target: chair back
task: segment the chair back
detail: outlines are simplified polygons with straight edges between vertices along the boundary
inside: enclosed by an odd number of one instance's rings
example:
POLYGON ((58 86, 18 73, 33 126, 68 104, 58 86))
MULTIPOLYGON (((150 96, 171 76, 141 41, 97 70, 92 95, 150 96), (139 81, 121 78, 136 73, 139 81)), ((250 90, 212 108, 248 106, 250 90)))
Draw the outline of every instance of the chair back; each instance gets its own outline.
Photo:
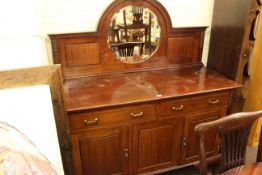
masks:
POLYGON ((143 12, 144 8, 143 7, 133 6, 132 9, 133 17, 134 15, 133 23, 138 23, 139 24, 143 23, 143 12))
POLYGON ((236 113, 222 118, 217 120, 200 124, 195 127, 195 130, 197 134, 199 139, 200 149, 200 175, 207 175, 207 165, 204 140, 206 132, 211 129, 215 129, 217 132, 221 140, 221 156, 219 168, 219 173, 222 173, 230 169, 244 164, 247 144, 250 129, 254 121, 262 115, 262 109, 261 111, 251 112, 246 112, 236 113))
POLYGON ((119 55, 120 57, 124 57, 133 56, 134 48, 135 45, 132 43, 122 43, 118 45, 118 49, 119 55))

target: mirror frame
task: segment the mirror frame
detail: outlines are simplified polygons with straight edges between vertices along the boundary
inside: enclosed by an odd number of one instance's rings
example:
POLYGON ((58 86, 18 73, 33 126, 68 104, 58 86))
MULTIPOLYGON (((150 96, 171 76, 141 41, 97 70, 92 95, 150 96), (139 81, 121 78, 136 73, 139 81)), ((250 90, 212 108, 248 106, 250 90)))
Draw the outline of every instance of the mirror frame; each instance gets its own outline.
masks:
POLYGON ((117 62, 121 62, 120 63, 131 67, 137 65, 145 64, 149 64, 150 61, 154 62, 158 59, 160 55, 165 55, 166 53, 166 41, 168 37, 168 34, 173 32, 173 30, 170 16, 165 8, 161 3, 156 0, 116 0, 110 4, 104 12, 102 16, 99 21, 97 28, 97 33, 99 33, 101 37, 100 44, 101 52, 109 54, 111 58, 114 58, 117 62), (145 8, 147 8, 155 14, 158 20, 159 25, 161 29, 160 34, 160 38, 159 43, 157 48, 150 57, 151 58, 146 60, 148 61, 141 62, 134 64, 127 64, 124 62, 119 61, 114 54, 113 54, 108 46, 107 37, 107 29, 111 22, 111 20, 115 13, 119 12, 117 11, 127 6, 142 6, 145 8))
POLYGON ((68 135, 67 131, 68 125, 67 118, 64 106, 63 91, 62 79, 61 70, 61 65, 52 65, 50 66, 45 66, 30 68, 19 69, 0 71, 0 89, 16 88, 21 87, 31 86, 38 85, 47 85, 50 87, 50 91, 52 100, 53 109, 55 120, 58 138, 61 153, 64 172, 67 175, 72 174, 72 158, 70 148, 70 144, 68 135))

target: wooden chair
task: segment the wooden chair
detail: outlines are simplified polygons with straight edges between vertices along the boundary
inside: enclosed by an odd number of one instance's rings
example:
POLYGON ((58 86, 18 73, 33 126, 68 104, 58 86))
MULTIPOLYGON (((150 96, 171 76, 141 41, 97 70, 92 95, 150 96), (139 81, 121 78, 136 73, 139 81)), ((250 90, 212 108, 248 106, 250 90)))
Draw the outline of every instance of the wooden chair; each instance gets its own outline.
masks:
POLYGON ((134 47, 139 47, 139 54, 142 55, 143 53, 144 42, 125 42, 127 43, 122 43, 110 44, 110 47, 113 53, 118 53, 117 55, 121 57, 124 57, 133 56, 134 52, 134 47))
MULTIPOLYGON (((218 172, 221 173, 233 168, 244 164, 247 144, 250 129, 254 121, 262 115, 262 110, 254 112, 246 112, 236 113, 214 121, 199 124, 194 128, 197 134, 199 139, 200 149, 200 165, 199 167, 201 175, 207 175, 207 161, 205 151, 205 146, 204 141, 205 133, 212 129, 216 130, 221 140, 221 153, 218 172)), ((259 145, 257 161, 262 161, 262 142, 262 136, 260 133, 260 143, 259 145)))
POLYGON ((143 7, 133 6, 132 7, 132 12, 134 17, 133 22, 135 24, 143 24, 143 12, 144 8, 143 7))
POLYGON ((135 45, 129 44, 125 44, 120 46, 119 45, 118 49, 120 57, 122 57, 133 56, 134 46, 135 45))
POLYGON ((120 57, 124 57, 133 56, 134 48, 135 45, 132 43, 122 43, 117 45, 117 50, 119 54, 120 57))
POLYGON ((126 12, 127 11, 123 10, 123 24, 117 24, 117 38, 119 43, 126 42, 138 42, 138 40, 136 40, 136 35, 134 38, 131 36, 130 35, 139 31, 143 31, 143 36, 141 36, 139 37, 144 38, 144 40, 146 48, 148 48, 151 44, 151 28, 152 20, 151 22, 152 15, 150 12, 149 15, 148 24, 143 23, 143 12, 144 8, 142 7, 138 7, 134 6, 132 7, 133 19, 133 23, 131 24, 127 24, 126 19, 126 12), (122 32, 122 36, 121 34, 122 32))

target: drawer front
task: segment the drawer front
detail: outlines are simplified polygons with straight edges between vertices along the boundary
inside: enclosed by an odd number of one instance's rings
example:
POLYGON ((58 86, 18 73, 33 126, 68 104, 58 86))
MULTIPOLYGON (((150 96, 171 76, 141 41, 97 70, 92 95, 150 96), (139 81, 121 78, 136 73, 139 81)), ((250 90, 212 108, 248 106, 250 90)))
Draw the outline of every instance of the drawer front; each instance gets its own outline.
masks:
POLYGON ((229 93, 218 93, 220 94, 215 94, 209 95, 193 98, 192 100, 194 103, 193 107, 194 111, 197 110, 207 110, 219 107, 226 107, 228 104, 229 97, 229 93))
POLYGON ((139 122, 154 119, 155 117, 155 105, 151 104, 148 105, 143 105, 128 107, 124 107, 105 110, 101 110, 84 112, 80 112, 68 114, 69 125, 70 131, 72 131, 91 128, 103 126, 109 125, 107 126, 122 124, 126 124, 135 122, 139 122))
POLYGON ((190 97, 178 99, 164 101, 160 103, 160 113, 162 117, 173 115, 183 114, 185 113, 199 111, 211 109, 218 107, 224 107, 228 105, 229 93, 217 93, 215 94, 207 95, 203 95, 194 97, 190 97))
POLYGON ((192 105, 193 105, 190 99, 191 98, 185 98, 181 99, 178 99, 165 101, 160 103, 160 112, 161 116, 167 116, 177 114, 182 114, 188 112, 190 112, 192 109, 192 105))

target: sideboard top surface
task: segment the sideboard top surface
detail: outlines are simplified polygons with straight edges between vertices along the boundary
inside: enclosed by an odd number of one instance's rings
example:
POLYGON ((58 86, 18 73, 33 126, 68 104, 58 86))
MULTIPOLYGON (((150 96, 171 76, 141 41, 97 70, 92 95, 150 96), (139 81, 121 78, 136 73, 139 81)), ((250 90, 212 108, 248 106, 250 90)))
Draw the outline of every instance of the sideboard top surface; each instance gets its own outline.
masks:
POLYGON ((65 102, 67 111, 74 111, 104 107, 115 106, 143 102, 152 101, 160 99, 174 98, 191 95, 234 89, 240 87, 240 85, 218 73, 202 66, 192 66, 176 69, 168 69, 140 72, 116 74, 99 76, 92 76, 65 80, 64 84, 65 92, 65 102))

